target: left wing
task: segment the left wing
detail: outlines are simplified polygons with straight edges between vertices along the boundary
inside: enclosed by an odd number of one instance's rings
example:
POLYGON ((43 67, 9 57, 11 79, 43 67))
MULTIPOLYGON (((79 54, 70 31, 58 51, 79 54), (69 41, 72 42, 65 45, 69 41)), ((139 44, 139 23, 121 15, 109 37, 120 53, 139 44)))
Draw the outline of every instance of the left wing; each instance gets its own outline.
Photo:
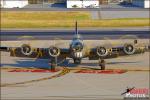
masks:
POLYGON ((146 47, 145 46, 130 44, 126 43, 128 44, 125 44, 122 46, 111 47, 99 46, 95 48, 91 48, 89 55, 89 59, 92 60, 96 60, 100 58, 102 59, 106 59, 115 58, 121 56, 127 56, 131 55, 140 54, 144 53, 146 51, 146 47))

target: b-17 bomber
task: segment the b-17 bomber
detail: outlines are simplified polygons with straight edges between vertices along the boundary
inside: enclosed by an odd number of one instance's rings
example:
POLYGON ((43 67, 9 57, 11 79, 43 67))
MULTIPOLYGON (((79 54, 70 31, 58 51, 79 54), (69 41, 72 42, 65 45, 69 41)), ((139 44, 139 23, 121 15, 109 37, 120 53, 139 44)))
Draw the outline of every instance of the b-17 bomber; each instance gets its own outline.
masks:
POLYGON ((84 44, 84 41, 81 36, 78 32, 78 28, 77 23, 76 21, 75 34, 69 46, 69 48, 61 48, 56 45, 52 45, 47 48, 37 47, 39 48, 33 48, 28 44, 22 44, 22 46, 20 47, 8 47, 6 46, 0 47, 0 51, 5 52, 10 52, 10 56, 15 57, 23 57, 30 58, 45 59, 49 59, 50 65, 51 70, 55 70, 56 65, 57 67, 58 60, 62 59, 64 60, 67 58, 72 58, 75 64, 81 64, 83 58, 89 58, 89 60, 98 60, 99 64, 99 65, 101 68, 101 70, 105 70, 105 59, 117 58, 118 57, 123 56, 127 56, 139 54, 142 54, 149 49, 148 46, 146 46, 138 45, 138 41, 136 40, 133 41, 133 43, 125 43, 121 46, 113 46, 101 45, 94 47, 90 48, 89 46, 84 44))

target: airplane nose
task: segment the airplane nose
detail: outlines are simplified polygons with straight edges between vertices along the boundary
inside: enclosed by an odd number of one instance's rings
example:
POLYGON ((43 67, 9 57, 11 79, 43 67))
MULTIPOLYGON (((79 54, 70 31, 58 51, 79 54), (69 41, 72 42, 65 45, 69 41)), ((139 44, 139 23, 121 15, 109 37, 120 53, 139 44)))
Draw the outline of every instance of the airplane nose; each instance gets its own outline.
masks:
POLYGON ((83 53, 81 52, 75 52, 74 55, 75 58, 82 58, 83 57, 83 53))
POLYGON ((83 48, 83 45, 80 43, 76 43, 72 46, 72 50, 75 52, 81 52, 83 48))

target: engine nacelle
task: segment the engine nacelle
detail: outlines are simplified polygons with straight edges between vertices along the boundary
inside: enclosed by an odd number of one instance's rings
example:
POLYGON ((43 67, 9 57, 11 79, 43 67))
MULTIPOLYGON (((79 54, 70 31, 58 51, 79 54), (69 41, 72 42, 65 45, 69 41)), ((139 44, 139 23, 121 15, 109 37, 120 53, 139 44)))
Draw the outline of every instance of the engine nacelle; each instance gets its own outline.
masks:
POLYGON ((60 49, 56 47, 52 46, 51 46, 48 51, 49 55, 53 57, 56 57, 60 55, 60 49))
POLYGON ((104 47, 97 47, 97 51, 96 51, 98 56, 103 57, 108 55, 108 50, 104 47))
POLYGON ((123 48, 124 53, 125 53, 129 55, 134 54, 135 53, 135 49, 134 45, 130 44, 125 44, 123 48))
POLYGON ((21 53, 27 56, 31 55, 33 51, 32 50, 31 46, 27 44, 23 44, 21 47, 21 53))

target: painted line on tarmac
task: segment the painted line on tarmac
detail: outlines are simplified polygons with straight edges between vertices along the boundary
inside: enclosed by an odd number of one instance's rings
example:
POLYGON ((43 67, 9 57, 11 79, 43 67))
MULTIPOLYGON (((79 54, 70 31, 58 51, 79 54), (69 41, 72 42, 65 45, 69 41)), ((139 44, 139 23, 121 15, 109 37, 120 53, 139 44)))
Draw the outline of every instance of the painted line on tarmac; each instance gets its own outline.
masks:
POLYGON ((26 72, 39 73, 49 73, 52 72, 50 73, 54 72, 58 72, 60 70, 52 70, 38 69, 14 69, 12 70, 7 71, 10 72, 26 72))
POLYGON ((37 68, 18 68, 6 67, 1 67, 0 69, 3 70, 20 70, 20 69, 22 70, 29 69, 27 70, 32 69, 39 69, 37 68))
POLYGON ((1 84, 0 88, 1 87, 6 87, 10 86, 19 85, 30 83, 38 82, 51 79, 60 77, 64 75, 65 75, 71 71, 67 68, 65 67, 63 67, 62 71, 59 73, 55 75, 48 77, 37 79, 27 81, 21 82, 11 83, 1 84))
POLYGON ((150 70, 142 70, 138 69, 136 70, 132 69, 134 70, 131 69, 127 70, 129 69, 125 70, 128 71, 138 72, 142 71, 141 72, 145 71, 143 72, 149 72, 150 70))
POLYGON ((122 74, 128 72, 124 70, 81 70, 74 73, 82 73, 95 74, 122 74))
MULTIPOLYGON (((63 68, 61 72, 55 75, 48 77, 37 79, 26 81, 22 82, 10 83, 6 84, 8 83, 4 84, 1 84, 0 88, 1 87, 5 87, 17 85, 21 85, 24 84, 37 82, 51 79, 60 77, 65 75, 71 72, 72 71, 74 71, 74 73, 88 73, 103 74, 122 74, 128 71, 150 71, 150 70, 136 70, 132 69, 134 70, 130 69, 121 70, 119 69, 115 69, 101 70, 94 68, 87 68, 81 69, 83 68, 77 69, 70 69, 66 67, 61 67, 63 68)), ((1 69, 9 70, 12 68, 2 68, 1 69)), ((21 69, 19 68, 15 68, 13 69, 18 69, 16 70, 21 69)), ((22 69, 26 69, 28 68, 20 68, 22 69)), ((32 68, 31 69, 32 71, 32 68)))
MULTIPOLYGON (((80 68, 75 68, 71 69, 73 68, 67 68, 73 72, 76 72, 74 73, 78 72, 83 73, 81 72, 86 73, 96 73, 96 72, 92 72, 92 71, 96 71, 98 72, 97 73, 101 73, 105 72, 103 73, 107 72, 105 73, 110 72, 117 72, 121 73, 123 71, 132 71, 136 72, 141 71, 150 71, 149 69, 105 69, 107 70, 103 71, 98 68, 91 68, 87 67, 84 67, 80 68)), ((9 72, 28 72, 39 73, 43 73, 56 72, 60 71, 60 69, 56 69, 55 71, 43 69, 33 68, 0 68, 3 70, 7 70, 9 72)))
POLYGON ((123 70, 127 71, 140 72, 146 72, 150 71, 150 69, 107 69, 110 70, 123 70))

